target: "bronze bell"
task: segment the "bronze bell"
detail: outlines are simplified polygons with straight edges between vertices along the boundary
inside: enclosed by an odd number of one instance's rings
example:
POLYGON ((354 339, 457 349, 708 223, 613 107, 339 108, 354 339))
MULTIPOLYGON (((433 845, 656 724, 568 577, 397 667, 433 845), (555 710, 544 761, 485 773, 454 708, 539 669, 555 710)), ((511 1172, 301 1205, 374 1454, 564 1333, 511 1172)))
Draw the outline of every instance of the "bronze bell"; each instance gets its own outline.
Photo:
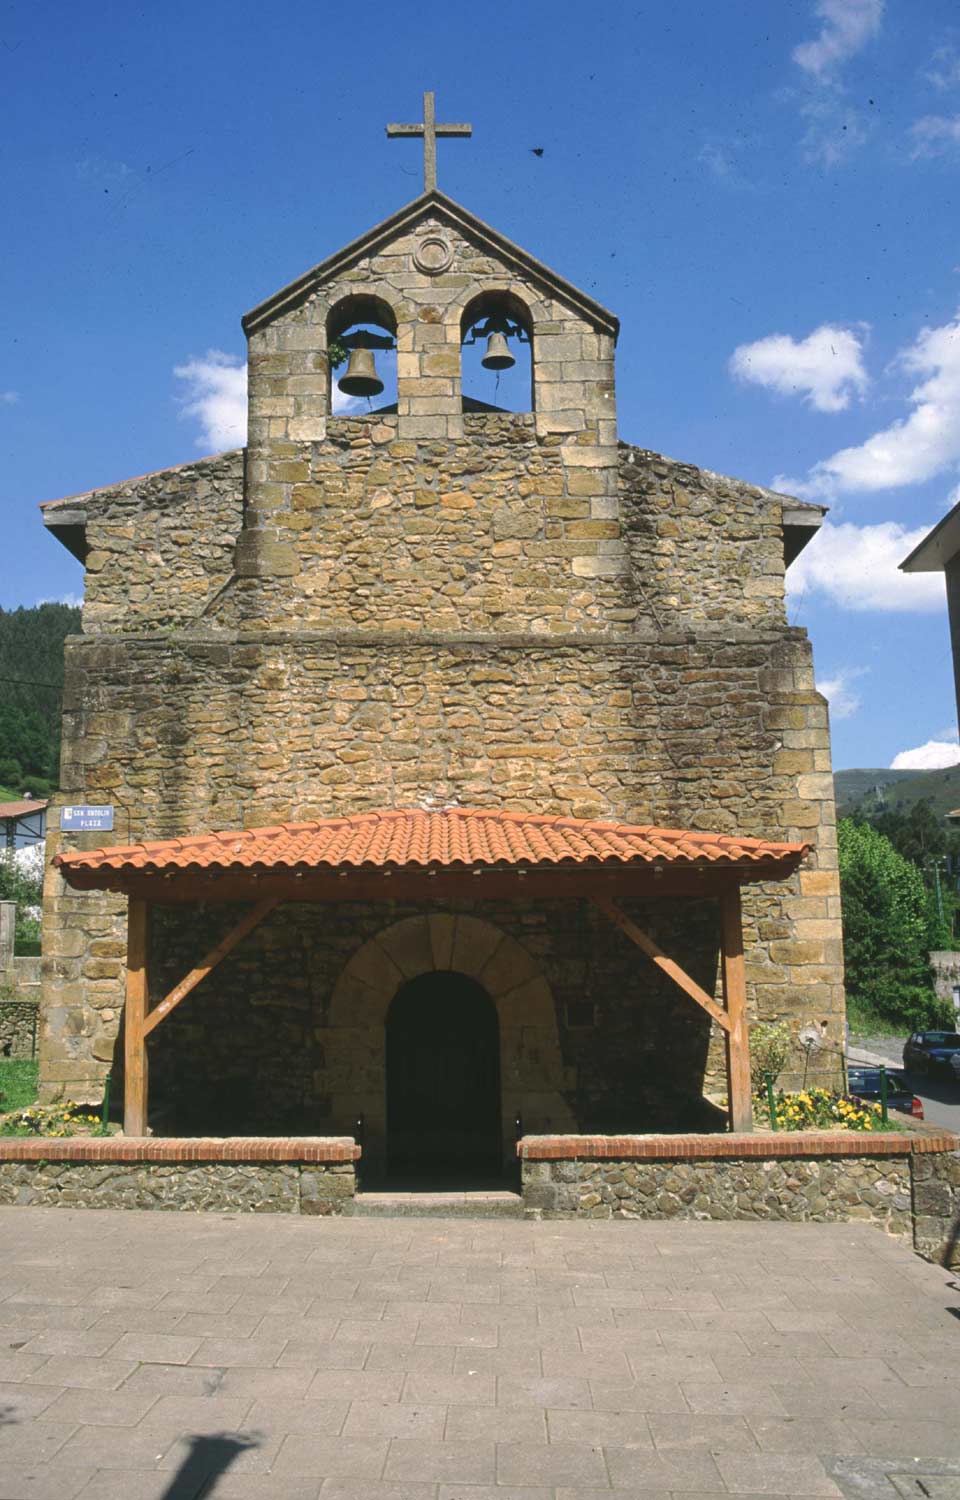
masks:
POLYGON ((486 352, 481 361, 483 367, 490 370, 499 371, 511 368, 515 365, 516 361, 508 346, 505 335, 500 331, 494 331, 489 335, 486 352))
POLYGON ((377 374, 373 351, 364 347, 358 347, 351 350, 346 372, 338 382, 338 389, 346 395, 371 397, 383 392, 384 384, 377 374))

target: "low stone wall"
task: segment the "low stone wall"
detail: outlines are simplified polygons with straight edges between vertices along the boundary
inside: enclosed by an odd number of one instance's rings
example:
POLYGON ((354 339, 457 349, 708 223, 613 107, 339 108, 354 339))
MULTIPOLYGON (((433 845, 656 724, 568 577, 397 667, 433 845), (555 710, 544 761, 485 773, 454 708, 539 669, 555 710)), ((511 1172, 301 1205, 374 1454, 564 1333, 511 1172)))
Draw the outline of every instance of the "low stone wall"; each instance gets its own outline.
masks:
POLYGON ((960 1270, 960 1155, 954 1151, 912 1157, 914 1240, 915 1248, 926 1257, 952 1269, 960 1270))
POLYGON ((133 1208, 175 1211, 215 1211, 330 1215, 342 1213, 355 1195, 358 1148, 349 1138, 277 1140, 271 1138, 177 1139, 108 1137, 104 1139, 75 1137, 62 1140, 0 1138, 0 1204, 84 1208, 133 1208))
POLYGON ((35 1057, 39 1008, 38 1001, 18 999, 0 1000, 0 1058, 29 1059, 35 1057))
POLYGON ((894 1235, 911 1235, 917 1251, 944 1264, 960 1264, 960 1159, 957 1137, 946 1131, 905 1131, 870 1135, 836 1132, 747 1135, 652 1137, 526 1137, 518 1143, 526 1218, 604 1218, 724 1220, 743 1219, 801 1222, 866 1221, 894 1235))

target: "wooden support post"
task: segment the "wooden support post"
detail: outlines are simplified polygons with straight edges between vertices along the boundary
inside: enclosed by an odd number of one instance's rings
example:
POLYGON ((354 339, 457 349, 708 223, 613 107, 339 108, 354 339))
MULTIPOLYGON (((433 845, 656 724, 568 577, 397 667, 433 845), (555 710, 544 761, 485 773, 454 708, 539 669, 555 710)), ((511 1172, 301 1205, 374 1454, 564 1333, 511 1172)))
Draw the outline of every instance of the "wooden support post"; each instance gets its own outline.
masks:
POLYGON ((751 1086, 742 921, 740 885, 734 885, 720 897, 721 946, 723 989, 729 1028, 725 1034, 728 1095, 731 1128, 735 1132, 748 1132, 752 1130, 751 1086))
POLYGON ((128 903, 127 962, 125 1013, 125 1068, 124 1133, 129 1136, 144 1136, 147 1132, 148 1092, 148 1060, 144 1027, 148 1004, 147 946, 148 930, 148 906, 143 898, 130 897, 128 903))

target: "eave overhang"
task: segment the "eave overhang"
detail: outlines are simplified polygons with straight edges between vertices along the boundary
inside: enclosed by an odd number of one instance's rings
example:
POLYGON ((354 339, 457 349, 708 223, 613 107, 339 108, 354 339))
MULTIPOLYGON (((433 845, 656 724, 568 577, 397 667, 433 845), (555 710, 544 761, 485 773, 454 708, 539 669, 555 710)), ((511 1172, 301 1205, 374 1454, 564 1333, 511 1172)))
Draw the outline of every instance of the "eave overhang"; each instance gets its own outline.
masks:
POLYGON ((900 570, 909 573, 932 572, 943 572, 951 561, 960 551, 960 503, 958 503, 927 535, 899 566, 900 570))

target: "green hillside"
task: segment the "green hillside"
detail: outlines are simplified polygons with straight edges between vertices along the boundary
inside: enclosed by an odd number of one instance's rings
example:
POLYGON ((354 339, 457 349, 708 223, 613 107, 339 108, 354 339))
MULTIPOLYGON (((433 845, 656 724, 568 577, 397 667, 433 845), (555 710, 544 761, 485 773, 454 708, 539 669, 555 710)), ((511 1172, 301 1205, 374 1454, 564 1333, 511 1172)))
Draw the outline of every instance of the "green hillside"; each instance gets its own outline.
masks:
POLYGON ((858 806, 865 811, 884 810, 906 812, 919 801, 929 799, 935 814, 939 817, 960 806, 960 765, 940 770, 920 771, 894 771, 887 769, 854 769, 837 772, 834 777, 838 814, 842 816, 858 806))
POLYGON ((56 789, 59 769, 60 716, 63 674, 63 644, 66 636, 80 631, 80 609, 62 604, 46 603, 33 607, 0 612, 0 787, 15 798, 27 791, 40 797, 56 789))

